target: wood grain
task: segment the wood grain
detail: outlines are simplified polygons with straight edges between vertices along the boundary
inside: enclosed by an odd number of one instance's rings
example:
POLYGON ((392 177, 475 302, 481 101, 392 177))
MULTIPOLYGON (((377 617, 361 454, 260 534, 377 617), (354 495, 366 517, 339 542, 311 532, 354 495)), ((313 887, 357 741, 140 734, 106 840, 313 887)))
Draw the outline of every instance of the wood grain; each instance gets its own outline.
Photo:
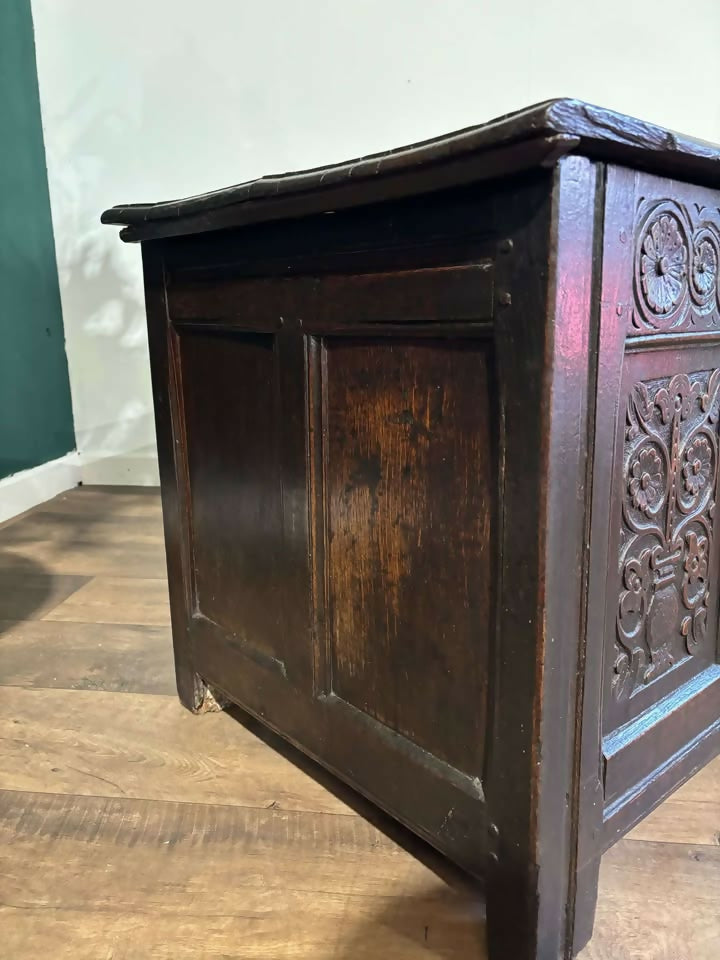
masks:
POLYGON ((125 577, 108 577, 100 576, 93 579, 75 592, 64 602, 57 605, 46 615, 45 619, 57 621, 71 621, 103 624, 108 623, 142 624, 158 626, 169 626, 170 620, 167 586, 165 579, 141 579, 125 577))
MULTIPOLYGON (((0 716, 0 844, 0 933, 4 954, 22 960, 51 955, 56 960, 340 960, 486 960, 483 899, 457 876, 441 876, 395 841, 323 785, 330 777, 311 777, 312 764, 299 765, 290 747, 278 752, 276 740, 225 713, 193 718, 170 695, 173 683, 168 627, 34 619, 0 622, 0 677, 3 706, 0 716)), ((595 935, 578 960, 717 960, 720 937, 720 762, 705 767, 603 858, 595 935)), ((133 515, 135 502, 149 527, 160 528, 159 498, 144 494, 122 494, 84 488, 32 511, 32 530, 41 530, 37 516, 133 515)), ((141 578, 108 588, 86 556, 83 574, 46 574, 49 590, 62 601, 69 586, 96 584, 83 608, 132 610, 131 585, 142 595, 141 578)), ((147 620, 164 616, 166 600, 154 583, 144 603, 147 620)), ((129 553, 132 545, 116 524, 104 548, 113 553, 112 536, 120 537, 129 553)), ((32 542, 29 533, 15 530, 15 541, 32 542)), ((10 525, 0 530, 2 551, 10 525)))
POLYGON ((188 467, 192 485, 193 541, 197 603, 199 611, 210 620, 249 639, 253 646, 284 660, 283 644, 297 643, 297 637, 288 637, 281 616, 283 606, 278 600, 284 589, 281 560, 284 545, 281 508, 282 488, 279 461, 282 438, 274 422, 278 386, 275 338, 269 334, 242 333, 238 334, 185 334, 180 337, 188 451, 188 467), (223 469, 232 472, 232 483, 222 481, 223 469), (217 390, 205 389, 211 378, 217 390), (233 582, 233 590, 224 589, 229 579, 233 582))
POLYGON ((717 760, 702 769, 659 807, 645 818, 628 836, 632 839, 653 841, 658 840, 668 843, 719 845, 720 841, 720 760, 717 760))
POLYGON ((0 682, 10 686, 98 690, 175 695, 175 686, 170 627, 156 626, 33 620, 14 622, 0 620, 0 682))
POLYGON ((481 774, 488 670, 488 636, 482 625, 490 621, 493 542, 491 524, 495 475, 490 437, 489 346, 481 340, 422 341, 403 338, 398 343, 346 336, 325 339, 326 453, 327 569, 333 690, 341 698, 373 716, 458 769, 477 775, 481 774))
POLYGON ((226 713, 207 714, 198 719, 183 709, 174 697, 109 692, 26 689, 8 687, 3 690, 3 710, 0 719, 0 782, 4 787, 19 790, 134 797, 148 799, 229 804, 347 813, 351 810, 226 713))
POLYGON ((24 951, 50 946, 52 956, 94 957, 222 956, 268 958, 423 958, 464 956, 483 957, 482 902, 468 889, 453 889, 360 818, 184 803, 168 803, 4 792, 0 797, 0 869, 4 909, 0 915, 3 938, 24 951))
POLYGON ((56 910, 39 907, 17 910, 0 907, 0 929, 6 949, 15 957, 50 955, 56 960, 196 960, 200 957, 221 960, 374 960, 453 960, 463 957, 486 960, 481 922, 468 923, 443 901, 426 905, 420 895, 412 908, 395 899, 355 899, 337 897, 329 904, 327 899, 309 896, 289 902, 288 896, 277 899, 263 911, 218 916, 186 910, 177 915, 142 912, 56 910))
POLYGON ((720 848, 657 842, 651 843, 622 840, 603 857, 600 874, 600 890, 594 936, 587 948, 579 954, 578 960, 717 960, 720 937, 720 919, 718 915, 720 896, 720 848))

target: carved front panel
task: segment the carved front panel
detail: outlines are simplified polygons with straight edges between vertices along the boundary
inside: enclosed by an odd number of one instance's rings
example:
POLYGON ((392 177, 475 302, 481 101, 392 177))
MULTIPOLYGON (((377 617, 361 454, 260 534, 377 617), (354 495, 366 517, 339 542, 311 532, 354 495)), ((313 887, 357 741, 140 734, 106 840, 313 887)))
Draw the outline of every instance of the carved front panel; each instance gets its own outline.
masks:
MULTIPOLYGON (((604 384, 616 419, 610 500, 609 578, 606 596, 604 726, 605 734, 642 715, 717 660, 718 538, 714 529, 717 496, 720 418, 720 197, 713 191, 628 171, 614 174, 619 193, 610 192, 604 245, 608 282, 603 297, 610 305, 604 330, 614 328, 611 366, 616 370, 614 385, 604 384)), ((606 413, 599 405, 597 415, 601 419, 606 413)))
POLYGON ((622 524, 619 548, 620 591, 616 627, 616 650, 612 690, 618 700, 631 696, 639 686, 646 685, 701 648, 707 636, 709 592, 715 571, 710 568, 718 468, 718 421, 720 414, 720 369, 635 383, 627 400, 623 468, 622 524))

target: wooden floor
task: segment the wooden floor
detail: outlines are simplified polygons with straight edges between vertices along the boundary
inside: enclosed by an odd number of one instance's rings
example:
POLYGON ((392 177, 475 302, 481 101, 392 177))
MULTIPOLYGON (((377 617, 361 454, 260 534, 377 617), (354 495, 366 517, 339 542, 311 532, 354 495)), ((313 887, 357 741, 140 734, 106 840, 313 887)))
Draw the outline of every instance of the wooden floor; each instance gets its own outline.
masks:
MULTIPOLYGON (((236 712, 192 717, 175 700, 159 499, 157 492, 79 488, 0 527, 0 733, 0 956, 21 960, 50 957, 54 960, 186 960, 403 960, 436 958, 480 960, 485 957, 483 897, 458 873, 318 769, 236 712)), ((604 858, 595 936, 581 960, 718 960, 720 956, 720 762, 714 763, 678 792, 604 858)))

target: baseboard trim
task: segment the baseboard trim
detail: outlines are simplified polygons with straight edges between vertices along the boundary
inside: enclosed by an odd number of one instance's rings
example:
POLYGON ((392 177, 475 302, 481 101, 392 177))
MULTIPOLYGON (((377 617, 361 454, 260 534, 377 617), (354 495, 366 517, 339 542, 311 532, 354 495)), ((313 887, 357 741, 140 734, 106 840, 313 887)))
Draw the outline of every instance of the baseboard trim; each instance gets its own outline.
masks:
POLYGON ((34 507, 79 484, 82 478, 79 454, 71 452, 62 457, 30 469, 22 471, 0 480, 0 522, 10 519, 34 507))
POLYGON ((133 454, 99 457, 90 457, 74 451, 62 457, 30 469, 22 471, 0 480, 0 523, 13 518, 63 492, 81 484, 94 485, 159 486, 159 474, 157 458, 154 449, 147 452, 143 449, 133 454))
POLYGON ((159 486, 159 469, 155 448, 149 451, 141 450, 127 454, 102 456, 81 454, 80 459, 81 479, 83 484, 92 485, 153 486, 159 486))

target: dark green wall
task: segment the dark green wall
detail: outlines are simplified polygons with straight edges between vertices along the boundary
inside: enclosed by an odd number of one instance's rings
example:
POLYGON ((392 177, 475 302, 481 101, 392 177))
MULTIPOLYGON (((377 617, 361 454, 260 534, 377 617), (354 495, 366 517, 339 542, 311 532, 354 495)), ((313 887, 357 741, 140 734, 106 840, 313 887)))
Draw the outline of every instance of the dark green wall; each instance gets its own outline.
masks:
POLYGON ((68 374, 49 199, 40 109, 30 0, 0 0, 0 478, 64 455, 75 446, 68 374))

